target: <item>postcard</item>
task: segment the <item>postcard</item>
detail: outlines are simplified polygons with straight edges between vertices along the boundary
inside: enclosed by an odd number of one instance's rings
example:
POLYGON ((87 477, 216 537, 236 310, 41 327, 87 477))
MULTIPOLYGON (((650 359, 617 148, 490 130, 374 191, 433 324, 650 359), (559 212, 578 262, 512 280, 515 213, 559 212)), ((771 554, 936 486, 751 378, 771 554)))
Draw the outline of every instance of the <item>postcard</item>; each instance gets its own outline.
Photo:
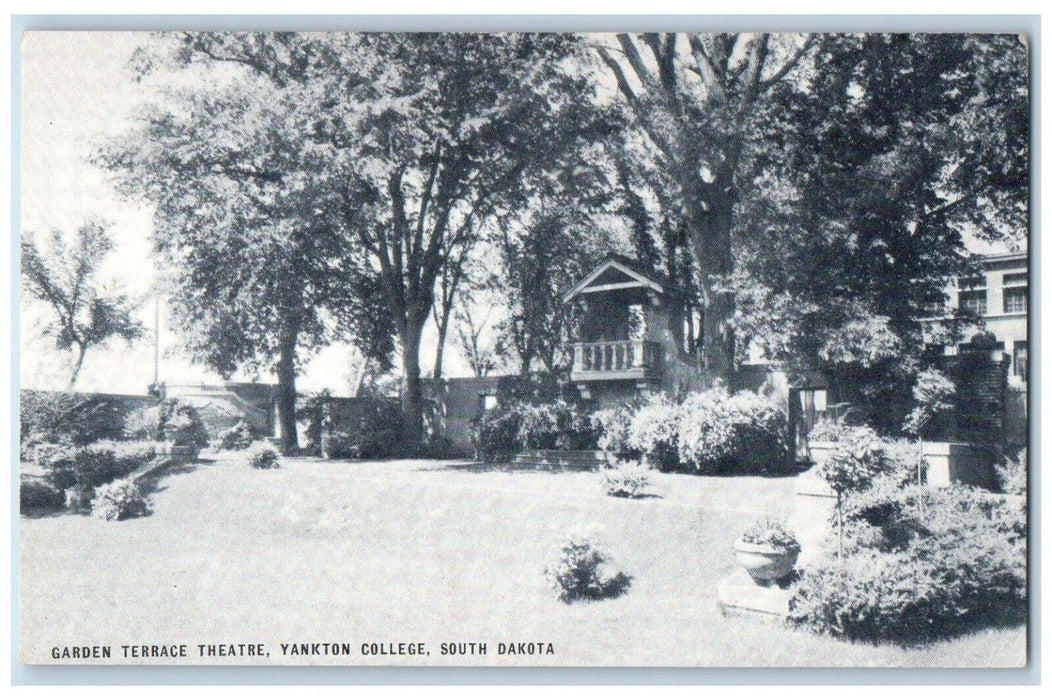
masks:
POLYGON ((22 34, 20 110, 20 474, 18 640, 22 664, 79 665, 1020 668, 1028 663, 1027 502, 1030 178, 1030 44, 1026 34, 911 33, 177 32, 29 31, 22 34))

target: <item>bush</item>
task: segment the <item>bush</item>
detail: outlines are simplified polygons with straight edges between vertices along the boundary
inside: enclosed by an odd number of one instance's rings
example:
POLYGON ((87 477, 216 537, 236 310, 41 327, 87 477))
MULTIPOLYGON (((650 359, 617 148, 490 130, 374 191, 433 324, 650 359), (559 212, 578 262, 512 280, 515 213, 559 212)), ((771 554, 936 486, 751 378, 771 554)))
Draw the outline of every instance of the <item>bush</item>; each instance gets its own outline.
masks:
POLYGON ((243 420, 239 420, 235 425, 221 432, 218 437, 217 445, 219 449, 226 450, 243 450, 248 448, 256 439, 256 434, 250 425, 243 420))
POLYGON ((569 534, 561 544, 556 561, 546 568, 545 574, 559 600, 569 603, 579 599, 601 599, 615 597, 626 591, 632 579, 617 569, 604 547, 598 543, 595 534, 587 532, 569 534))
POLYGON ((636 498, 642 495, 643 491, 650 483, 649 468, 647 464, 641 461, 620 461, 601 470, 601 477, 605 492, 609 495, 617 497, 636 498))
POLYGON ((623 404, 613 408, 605 409, 594 412, 591 417, 593 431, 596 435, 597 448, 614 456, 621 459, 638 459, 642 456, 639 451, 632 448, 629 442, 629 436, 635 408, 627 404, 623 404))
POLYGON ((522 416, 519 405, 512 404, 487 411, 481 416, 472 421, 471 437, 476 459, 483 461, 506 460, 522 449, 519 439, 522 416))
POLYGON ((149 513, 148 503, 138 486, 129 480, 120 480, 98 487, 95 491, 95 495, 91 502, 91 509, 92 515, 98 518, 111 521, 143 516, 149 513))
POLYGON ((315 400, 320 403, 314 410, 322 425, 321 440, 321 451, 325 458, 379 459, 409 453, 403 438, 403 420, 400 408, 397 403, 389 400, 370 399, 341 400, 323 396, 315 400))
POLYGON ((678 434, 678 455, 681 465, 690 471, 703 474, 758 473, 784 470, 789 464, 786 440, 787 424, 786 417, 775 402, 747 390, 732 395, 720 386, 704 392, 688 396, 679 411, 678 434))
POLYGON ((819 632, 855 639, 922 642, 1025 614, 1026 568, 1025 512, 1022 506, 979 489, 961 486, 935 490, 913 484, 898 488, 886 477, 866 492, 853 494, 846 512, 849 518, 848 543, 842 562, 831 556, 805 570, 790 600, 790 617, 797 623, 819 632))
POLYGON ((678 433, 680 413, 680 407, 663 395, 656 395, 638 408, 633 415, 628 431, 627 444, 629 449, 640 454, 652 466, 662 471, 674 471, 680 468, 678 452, 678 433))
POLYGON ((561 399, 549 403, 531 404, 520 404, 512 408, 520 414, 518 435, 516 441, 519 449, 596 449, 596 436, 589 414, 561 399))
POLYGON ((47 450, 39 450, 40 462, 47 474, 46 478, 52 485, 61 490, 77 487, 90 489, 124 477, 143 466, 156 457, 157 445, 151 442, 123 442, 101 441, 88 446, 59 445, 47 450))
POLYGON ((264 441, 260 441, 251 445, 248 451, 248 462, 251 467, 257 469, 271 469, 279 467, 279 454, 270 443, 264 441))
POLYGON ((1027 495, 1027 451, 1025 447, 1015 458, 1005 457, 996 467, 999 488, 1004 493, 1014 495, 1023 496, 1027 495))
POLYGON ((25 449, 41 443, 71 443, 77 445, 84 445, 103 439, 116 439, 120 437, 125 414, 127 409, 121 401, 92 395, 69 392, 26 391, 20 391, 20 443, 25 449))
POLYGON ((65 504, 63 492, 43 478, 22 474, 20 482, 20 511, 24 513, 35 511, 50 511, 61 510, 65 504))
POLYGON ((143 408, 131 413, 125 421, 124 431, 127 438, 132 440, 166 442, 177 446, 201 449, 208 446, 209 440, 208 432, 195 407, 175 399, 168 399, 155 406, 143 408))
POLYGON ((885 444, 873 430, 867 427, 853 427, 846 430, 841 440, 837 442, 828 458, 818 468, 817 473, 838 495, 868 489, 875 477, 888 471, 891 465, 888 463, 885 444))

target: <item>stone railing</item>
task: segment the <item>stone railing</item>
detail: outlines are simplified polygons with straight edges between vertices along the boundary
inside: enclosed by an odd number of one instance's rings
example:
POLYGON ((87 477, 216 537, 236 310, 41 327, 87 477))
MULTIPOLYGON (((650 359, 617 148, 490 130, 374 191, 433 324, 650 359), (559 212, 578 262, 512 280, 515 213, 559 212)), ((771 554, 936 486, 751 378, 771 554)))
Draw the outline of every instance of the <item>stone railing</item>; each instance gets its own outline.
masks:
POLYGON ((586 375, 590 373, 612 373, 645 370, 656 364, 659 350, 657 343, 639 340, 573 343, 573 375, 586 375))

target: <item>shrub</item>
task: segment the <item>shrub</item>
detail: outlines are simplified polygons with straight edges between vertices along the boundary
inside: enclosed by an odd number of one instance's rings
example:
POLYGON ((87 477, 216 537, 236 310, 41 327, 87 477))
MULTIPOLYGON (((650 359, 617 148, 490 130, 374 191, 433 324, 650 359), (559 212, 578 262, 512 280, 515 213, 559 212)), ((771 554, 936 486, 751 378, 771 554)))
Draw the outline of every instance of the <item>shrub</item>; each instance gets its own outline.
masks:
POLYGON ((83 445, 103 439, 115 439, 120 437, 126 408, 121 401, 85 394, 65 392, 28 391, 20 391, 20 444, 28 448, 40 443, 68 443, 83 445))
POLYGON ((62 510, 64 504, 63 492, 43 478, 22 474, 20 481, 20 508, 21 512, 62 510))
POLYGON ((564 400, 560 399, 549 403, 529 404, 520 404, 513 408, 520 414, 518 434, 516 440, 519 449, 596 449, 596 435, 588 413, 564 400))
POLYGON ((1027 451, 1025 447, 1015 458, 1005 457, 996 467, 999 488, 1003 493, 1021 496, 1027 495, 1027 451))
POLYGON ((129 480, 120 480, 98 487, 95 491, 95 495, 91 502, 91 511, 93 516, 106 520, 123 520, 148 514, 149 510, 148 503, 138 486, 129 480))
POLYGON ((248 448, 256 438, 256 434, 250 425, 243 420, 239 420, 235 425, 223 431, 219 434, 217 444, 220 450, 243 450, 248 448))
POLYGON ((472 421, 471 436, 476 459, 486 461, 507 459, 522 449, 519 439, 522 418, 520 405, 512 404, 487 411, 481 416, 472 421))
POLYGON ((844 422, 824 417, 815 422, 808 434, 808 439, 814 441, 820 441, 835 442, 840 440, 847 428, 844 422))
POLYGON ((821 560, 804 571, 790 601, 790 617, 799 624, 821 632, 854 639, 923 642, 994 621, 1000 621, 1025 614, 1026 564, 1025 512, 1021 505, 975 488, 959 486, 935 490, 913 484, 902 487, 889 486, 891 479, 882 479, 870 491, 851 495, 847 549, 839 563, 835 557, 821 560))
POLYGON ((680 466, 678 451, 678 434, 680 407, 663 395, 656 395, 638 408, 635 412, 628 430, 627 442, 629 449, 639 453, 652 466, 662 471, 676 471, 680 466))
POLYGON ((629 445, 629 436, 635 408, 625 403, 614 408, 605 409, 594 412, 591 416, 593 430, 596 435, 597 448, 622 459, 639 459, 642 455, 629 445))
POLYGON ((818 476, 827 482, 834 492, 841 495, 854 491, 860 491, 869 487, 875 477, 887 471, 889 467, 887 460, 885 444, 873 430, 867 427, 853 427, 846 430, 841 440, 836 443, 828 458, 820 465, 817 472, 818 476))
POLYGON ((642 495, 643 491, 650 483, 649 469, 648 464, 638 461, 620 461, 601 470, 601 477, 605 492, 609 495, 617 497, 636 498, 642 495))
POLYGON ((615 597, 623 593, 629 586, 631 579, 614 565, 606 549, 597 542, 596 534, 589 532, 571 533, 562 541, 556 561, 546 568, 545 574, 559 600, 569 603, 579 599, 601 599, 615 597))
POLYGON ((320 404, 316 410, 322 424, 321 441, 322 455, 327 458, 377 459, 408 453, 408 449, 403 439, 403 421, 401 411, 397 403, 390 400, 367 399, 341 400, 323 396, 316 399, 320 404))
POLYGON ((143 466, 156 456, 157 444, 150 442, 123 442, 101 441, 91 445, 83 446, 63 445, 41 452, 41 465, 45 468, 47 481, 60 490, 76 487, 84 489, 90 489, 124 477, 143 466))
POLYGON ((775 402, 752 392, 744 391, 732 395, 720 386, 704 392, 690 395, 680 408, 678 419, 678 455, 681 465, 691 471, 704 474, 755 473, 784 469, 789 463, 786 442, 786 418, 775 402))
POLYGON ((260 441, 252 444, 248 450, 248 462, 251 467, 257 469, 270 469, 279 467, 279 454, 270 443, 264 441, 260 441))
POLYGON ((201 449, 207 446, 209 442, 208 432, 195 407, 175 399, 167 399, 155 406, 147 407, 131 413, 125 421, 124 433, 129 439, 165 442, 180 446, 201 449))

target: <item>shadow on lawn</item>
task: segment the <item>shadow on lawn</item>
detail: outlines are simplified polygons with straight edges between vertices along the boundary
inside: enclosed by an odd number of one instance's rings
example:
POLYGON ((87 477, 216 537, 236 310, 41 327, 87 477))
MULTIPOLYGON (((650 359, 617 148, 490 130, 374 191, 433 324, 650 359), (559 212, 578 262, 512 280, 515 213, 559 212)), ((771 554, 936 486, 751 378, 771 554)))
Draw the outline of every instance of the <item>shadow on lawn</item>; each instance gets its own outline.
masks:
POLYGON ((499 463, 483 462, 450 462, 420 468, 420 471, 452 471, 472 473, 494 473, 525 474, 548 473, 552 474, 571 473, 592 473, 599 474, 597 470, 557 465, 544 465, 518 464, 510 462, 499 463))

